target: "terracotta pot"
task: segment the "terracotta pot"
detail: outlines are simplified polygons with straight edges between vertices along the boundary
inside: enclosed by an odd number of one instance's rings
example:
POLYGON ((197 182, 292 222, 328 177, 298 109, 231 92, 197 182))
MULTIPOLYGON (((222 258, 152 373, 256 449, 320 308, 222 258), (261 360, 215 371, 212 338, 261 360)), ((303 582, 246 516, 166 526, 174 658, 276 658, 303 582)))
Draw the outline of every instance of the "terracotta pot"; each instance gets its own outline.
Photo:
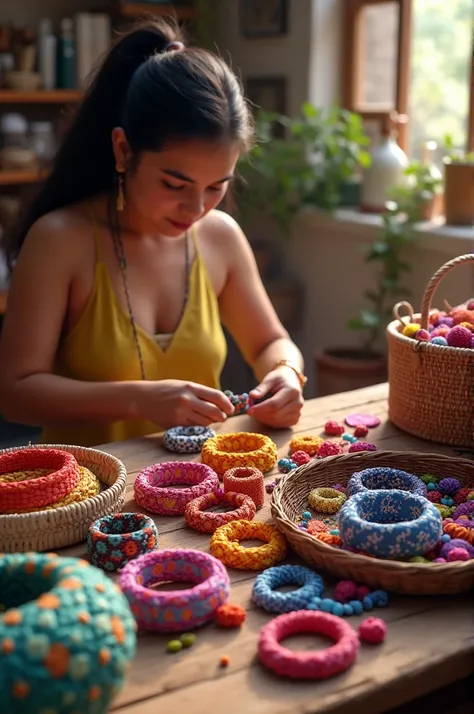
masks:
POLYGON ((356 348, 334 348, 315 352, 316 397, 349 391, 381 383, 387 381, 387 360, 385 355, 377 354, 368 356, 356 348))
POLYGON ((445 177, 445 185, 444 196, 446 224, 451 225, 467 225, 472 226, 474 222, 474 163, 451 162, 446 159, 444 163, 445 177))

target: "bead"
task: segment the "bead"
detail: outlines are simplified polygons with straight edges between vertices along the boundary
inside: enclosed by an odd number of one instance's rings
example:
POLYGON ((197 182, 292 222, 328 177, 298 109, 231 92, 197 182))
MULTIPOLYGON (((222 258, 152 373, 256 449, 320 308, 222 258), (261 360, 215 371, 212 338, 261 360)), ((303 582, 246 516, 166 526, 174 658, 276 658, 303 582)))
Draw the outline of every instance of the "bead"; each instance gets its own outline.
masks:
POLYGON ((218 625, 222 627, 226 627, 230 628, 239 627, 246 621, 246 611, 239 605, 227 603, 219 607, 216 612, 216 620, 218 625))
POLYGON ((345 430, 345 426, 333 420, 328 420, 324 426, 324 430, 327 435, 335 436, 339 436, 343 434, 345 430))
POLYGON ((181 635, 180 640, 183 645, 183 647, 188 648, 194 645, 197 639, 195 634, 193 633, 183 633, 185 634, 181 635))
POLYGON ((170 640, 172 641, 168 642, 167 648, 168 652, 172 653, 176 653, 182 650, 183 646, 184 646, 182 642, 179 640, 170 640))
POLYGON ((222 655, 220 658, 219 663, 221 667, 225 668, 229 666, 231 660, 229 655, 222 655))
POLYGON ((379 618, 369 617, 364 620, 359 624, 358 631, 360 638, 365 642, 372 644, 379 644, 384 641, 387 633, 387 627, 385 622, 379 618))
POLYGON ((271 494, 273 491, 276 485, 275 482, 272 482, 265 485, 265 490, 267 494, 271 494))
POLYGON ((352 440, 352 435, 345 433, 342 435, 342 439, 347 442, 351 442, 352 440))
POLYGON ((427 485, 427 490, 432 491, 437 490, 437 486, 435 483, 431 482, 430 481, 427 485))
POLYGON ((332 535, 339 535, 339 530, 337 529, 334 529, 329 531, 329 533, 332 535))
POLYGON ((363 438, 363 437, 367 436, 368 432, 368 427, 364 424, 360 424, 355 427, 354 434, 355 437, 363 438))
POLYGON ((441 541, 444 543, 448 542, 451 540, 451 536, 449 534, 445 533, 441 536, 441 541))
POLYGON ((431 336, 430 341, 431 344, 434 344, 440 346, 447 346, 448 344, 446 338, 441 335, 434 335, 436 336, 431 336))
POLYGON ((311 513, 308 511, 304 511, 302 515, 304 519, 308 519, 308 521, 311 517, 311 513))

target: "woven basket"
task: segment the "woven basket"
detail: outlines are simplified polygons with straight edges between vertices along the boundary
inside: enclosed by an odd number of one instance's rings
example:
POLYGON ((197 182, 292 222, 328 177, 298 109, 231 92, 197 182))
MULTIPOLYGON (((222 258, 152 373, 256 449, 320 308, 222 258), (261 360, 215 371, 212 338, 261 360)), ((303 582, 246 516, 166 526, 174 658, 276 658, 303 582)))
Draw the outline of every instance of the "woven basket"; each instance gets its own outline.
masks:
POLYGON ((307 497, 312 488, 328 487, 338 483, 345 485, 354 472, 373 467, 391 467, 404 470, 419 476, 428 473, 438 476, 452 476, 460 480, 464 486, 474 486, 474 461, 435 454, 407 452, 378 451, 339 455, 311 462, 291 472, 280 480, 272 493, 271 512, 277 526, 286 537, 291 546, 302 559, 318 569, 323 569, 340 578, 353 580, 373 587, 406 594, 452 594, 465 592, 474 587, 474 560, 463 562, 422 564, 378 559, 363 555, 355 554, 324 543, 298 528, 296 521, 308 507, 307 497))
POLYGON ((105 487, 100 493, 81 502, 50 510, 14 515, 0 515, 0 552, 10 552, 48 551, 72 545, 82 541, 86 538, 90 524, 99 517, 120 511, 124 503, 127 478, 127 473, 124 464, 113 456, 99 450, 76 446, 43 444, 32 447, 19 447, 1 450, 0 455, 22 448, 55 448, 72 453, 80 465, 89 468, 98 478, 105 487))
POLYGON ((454 258, 441 267, 430 280, 423 297, 421 316, 413 314, 413 308, 407 302, 399 303, 393 308, 396 319, 387 326, 388 354, 388 376, 389 386, 388 417, 393 424, 408 433, 427 440, 459 447, 474 448, 474 349, 456 348, 417 341, 400 334, 406 322, 419 322, 424 329, 428 329, 432 297, 442 278, 455 267, 467 263, 474 263, 474 253, 454 258), (411 312, 408 318, 400 318, 398 312, 403 305, 411 312))

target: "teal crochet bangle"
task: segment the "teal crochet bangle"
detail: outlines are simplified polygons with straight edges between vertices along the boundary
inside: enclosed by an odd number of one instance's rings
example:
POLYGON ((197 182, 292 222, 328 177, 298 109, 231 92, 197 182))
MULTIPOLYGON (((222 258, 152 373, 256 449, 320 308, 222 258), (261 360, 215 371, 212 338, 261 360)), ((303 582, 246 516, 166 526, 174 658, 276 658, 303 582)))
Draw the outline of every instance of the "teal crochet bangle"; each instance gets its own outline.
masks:
POLYGON ((36 714, 43 712, 66 714, 76 711, 82 714, 104 714, 123 685, 125 670, 136 651, 136 624, 125 596, 106 575, 85 561, 73 558, 61 558, 53 554, 4 554, 0 559, 0 694, 1 710, 13 714, 36 714))

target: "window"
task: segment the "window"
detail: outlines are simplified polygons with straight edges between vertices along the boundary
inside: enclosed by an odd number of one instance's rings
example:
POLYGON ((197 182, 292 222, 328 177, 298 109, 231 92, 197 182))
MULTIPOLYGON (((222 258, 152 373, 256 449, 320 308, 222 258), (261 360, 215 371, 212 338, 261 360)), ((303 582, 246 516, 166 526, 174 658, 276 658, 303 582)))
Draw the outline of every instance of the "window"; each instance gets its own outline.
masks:
POLYGON ((344 7, 343 103, 347 108, 358 112, 364 117, 369 135, 374 137, 391 111, 395 110, 407 121, 399 125, 398 142, 411 156, 420 157, 425 141, 436 141, 442 156, 445 136, 450 135, 455 145, 461 149, 474 149, 473 23, 474 19, 474 0, 343 0, 344 7))

